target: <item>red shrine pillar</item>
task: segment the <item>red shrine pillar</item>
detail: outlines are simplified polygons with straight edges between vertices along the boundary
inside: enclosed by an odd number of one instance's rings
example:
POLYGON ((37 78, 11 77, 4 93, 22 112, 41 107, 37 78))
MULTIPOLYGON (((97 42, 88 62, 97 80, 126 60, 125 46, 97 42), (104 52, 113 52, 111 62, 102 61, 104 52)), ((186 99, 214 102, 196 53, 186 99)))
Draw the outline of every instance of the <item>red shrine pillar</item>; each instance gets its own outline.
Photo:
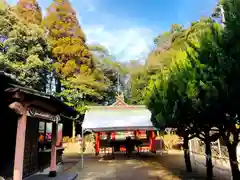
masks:
POLYGON ((151 152, 152 148, 152 141, 153 143, 152 138, 152 131, 149 131, 149 149, 151 152))
POLYGON ((112 140, 115 140, 116 134, 115 132, 112 132, 112 140))
MULTIPOLYGON (((111 135, 112 136, 111 139, 114 140, 116 139, 116 132, 114 130, 111 135)), ((112 145, 112 154, 113 158, 115 158, 114 155, 115 151, 115 147, 116 146, 112 145)))
POLYGON ((97 132, 96 135, 95 150, 96 155, 98 155, 100 150, 100 132, 97 132))
POLYGON ((154 154, 156 151, 156 143, 155 139, 156 137, 154 131, 151 131, 151 138, 150 136, 151 140, 151 150, 154 154))

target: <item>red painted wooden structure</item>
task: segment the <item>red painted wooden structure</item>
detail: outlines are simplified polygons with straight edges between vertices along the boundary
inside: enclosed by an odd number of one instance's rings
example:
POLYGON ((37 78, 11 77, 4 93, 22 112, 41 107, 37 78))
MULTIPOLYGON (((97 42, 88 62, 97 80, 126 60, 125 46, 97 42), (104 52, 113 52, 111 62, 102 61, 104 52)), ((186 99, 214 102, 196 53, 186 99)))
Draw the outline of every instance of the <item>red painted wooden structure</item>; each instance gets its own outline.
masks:
MULTIPOLYGON (((139 152, 156 152, 155 135, 155 133, 152 129, 149 134, 149 142, 148 146, 137 147, 136 151, 137 150, 139 152)), ((110 106, 112 110, 112 107, 116 107, 116 111, 118 108, 118 107, 125 108, 134 108, 134 106, 131 106, 124 102, 124 99, 123 94, 116 96, 116 102, 110 106)), ((101 151, 100 137, 102 134, 103 136, 105 132, 96 132, 95 147, 95 151, 97 156, 101 151)), ((132 134, 136 134, 136 136, 146 135, 146 130, 134 130, 133 129, 132 134)), ((111 134, 111 139, 114 140, 115 140, 116 136, 116 131, 112 131, 111 134)), ((125 147, 123 145, 121 148, 120 146, 120 151, 126 151, 125 147)))
MULTIPOLYGON (((149 142, 148 146, 143 146, 137 147, 136 151, 137 150, 139 152, 156 152, 156 144, 155 139, 156 137, 154 131, 150 131, 149 136, 149 142)), ((96 154, 102 153, 101 152, 101 147, 100 138, 101 134, 104 134, 104 132, 98 132, 96 133, 95 146, 95 150, 96 154)), ((146 130, 145 132, 136 130, 137 131, 132 131, 136 133, 136 136, 140 136, 142 133, 146 133, 146 130)), ((116 132, 111 132, 111 139, 114 140, 115 140, 115 136, 116 132)), ((120 149, 121 152, 125 152, 126 150, 127 149, 123 146, 121 146, 120 149)))
MULTIPOLYGON (((53 123, 52 132, 52 146, 49 152, 51 153, 49 160, 50 168, 49 176, 56 176, 57 152, 57 125, 61 119, 60 118, 60 114, 64 113, 69 112, 69 107, 57 99, 44 93, 38 92, 38 91, 15 84, 11 78, 7 76, 4 72, 0 72, 0 77, 1 83, 5 85, 1 87, 1 96, 5 95, 4 96, 4 106, 8 106, 8 108, 13 110, 17 114, 18 120, 14 122, 16 122, 16 135, 14 157, 13 174, 12 180, 20 180, 24 179, 26 167, 31 169, 30 173, 34 174, 38 169, 38 159, 37 157, 39 153, 37 142, 39 137, 38 126, 39 119, 53 123)), ((30 175, 28 168, 26 175, 30 175)), ((14 121, 14 119, 8 119, 10 121, 14 121)), ((3 121, 7 119, 2 119, 1 119, 3 121)))

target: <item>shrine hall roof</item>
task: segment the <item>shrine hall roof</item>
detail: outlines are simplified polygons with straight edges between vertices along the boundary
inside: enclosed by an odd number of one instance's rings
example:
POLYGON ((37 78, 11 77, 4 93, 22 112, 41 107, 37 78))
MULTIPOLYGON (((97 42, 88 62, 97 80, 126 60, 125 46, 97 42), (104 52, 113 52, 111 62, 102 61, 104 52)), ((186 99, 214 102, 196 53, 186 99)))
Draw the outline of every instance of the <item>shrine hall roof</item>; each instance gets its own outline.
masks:
POLYGON ((90 107, 88 111, 86 112, 84 120, 82 124, 82 128, 86 131, 92 131, 96 132, 103 131, 110 131, 137 130, 150 130, 154 129, 153 125, 151 121, 151 112, 144 106, 132 106, 128 105, 130 106, 96 106, 90 107))
MULTIPOLYGON (((68 106, 58 98, 48 94, 35 90, 31 88, 25 87, 23 86, 13 78, 11 74, 5 73, 4 71, 0 70, 0 80, 2 84, 1 89, 1 91, 3 91, 5 96, 10 96, 12 100, 13 98, 15 93, 20 92, 21 92, 27 95, 29 101, 30 100, 39 100, 46 103, 47 104, 51 107, 54 107, 54 112, 50 112, 59 114, 63 117, 67 119, 76 120, 69 117, 78 117, 78 112, 73 108, 68 106)), ((50 111, 51 110, 46 107, 42 107, 43 109, 46 108, 46 110, 50 111)))

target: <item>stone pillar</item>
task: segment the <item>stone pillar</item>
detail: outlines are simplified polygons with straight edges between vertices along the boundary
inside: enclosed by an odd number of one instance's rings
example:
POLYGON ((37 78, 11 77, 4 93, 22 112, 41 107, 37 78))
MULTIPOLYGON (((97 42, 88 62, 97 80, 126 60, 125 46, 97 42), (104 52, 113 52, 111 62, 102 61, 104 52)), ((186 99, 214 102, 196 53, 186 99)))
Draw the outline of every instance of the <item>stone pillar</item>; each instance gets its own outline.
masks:
POLYGON ((56 169, 56 152, 57 154, 56 150, 57 136, 57 123, 53 122, 52 125, 52 141, 51 156, 50 168, 49 177, 56 177, 57 174, 56 169))
POLYGON ((18 120, 16 136, 15 154, 14 161, 14 165, 13 180, 22 180, 23 166, 24 156, 25 140, 25 136, 27 120, 27 106, 23 106, 19 103, 14 103, 10 105, 10 109, 11 108, 18 111, 21 115, 19 119, 18 120))

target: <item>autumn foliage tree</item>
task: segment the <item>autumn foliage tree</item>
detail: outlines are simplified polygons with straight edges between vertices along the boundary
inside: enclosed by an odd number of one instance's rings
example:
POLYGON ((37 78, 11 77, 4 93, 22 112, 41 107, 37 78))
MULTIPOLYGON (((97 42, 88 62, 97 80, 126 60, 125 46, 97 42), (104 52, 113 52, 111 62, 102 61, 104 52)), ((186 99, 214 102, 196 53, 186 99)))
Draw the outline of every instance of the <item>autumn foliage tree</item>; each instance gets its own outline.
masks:
POLYGON ((91 102, 102 98, 101 92, 107 88, 102 79, 99 79, 94 72, 94 67, 93 58, 91 52, 86 44, 86 40, 84 32, 82 30, 77 18, 75 10, 72 8, 71 3, 67 0, 54 0, 51 5, 47 9, 47 13, 44 19, 42 24, 46 31, 48 35, 48 41, 52 48, 52 57, 55 71, 57 75, 61 82, 63 89, 58 88, 59 97, 60 95, 68 105, 75 107, 78 111, 84 112, 86 102, 91 102))
POLYGON ((15 8, 18 15, 28 23, 36 24, 40 25, 42 21, 42 16, 41 9, 38 3, 37 4, 37 0, 19 0, 15 8))
POLYGON ((76 13, 68 0, 54 0, 51 5, 47 8, 47 12, 46 16, 43 21, 43 25, 46 30, 48 34, 48 39, 50 44, 53 49, 52 51, 54 63, 55 63, 56 72, 63 77, 67 77, 71 76, 75 73, 79 73, 83 74, 90 73, 92 68, 92 63, 91 54, 86 45, 85 42, 86 41, 85 36, 81 28, 77 18, 76 13))

